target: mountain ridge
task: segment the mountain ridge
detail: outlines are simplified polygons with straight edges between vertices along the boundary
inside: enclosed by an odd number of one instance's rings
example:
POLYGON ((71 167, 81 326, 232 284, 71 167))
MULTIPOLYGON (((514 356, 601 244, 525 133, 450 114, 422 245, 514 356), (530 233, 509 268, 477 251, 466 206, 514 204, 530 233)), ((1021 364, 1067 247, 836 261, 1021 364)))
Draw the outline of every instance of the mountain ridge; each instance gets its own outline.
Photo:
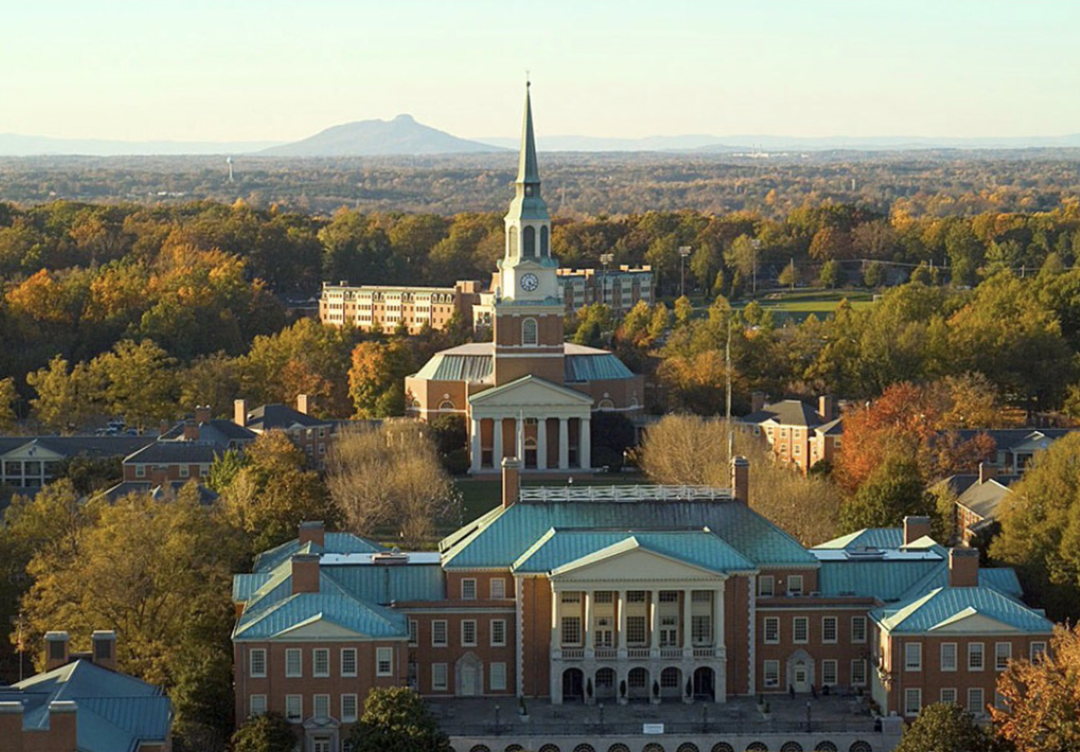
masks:
POLYGON ((461 138, 418 122, 410 115, 402 114, 389 121, 374 119, 340 124, 323 130, 307 138, 262 150, 257 154, 268 156, 311 157, 414 155, 454 154, 503 151, 501 147, 461 138))

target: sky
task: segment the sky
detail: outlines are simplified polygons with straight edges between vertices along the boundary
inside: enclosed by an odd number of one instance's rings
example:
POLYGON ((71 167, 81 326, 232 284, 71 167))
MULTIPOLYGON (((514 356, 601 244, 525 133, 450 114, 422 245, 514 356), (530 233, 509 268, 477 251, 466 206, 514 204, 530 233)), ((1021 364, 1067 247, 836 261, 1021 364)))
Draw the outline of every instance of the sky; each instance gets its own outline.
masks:
POLYGON ((676 134, 820 136, 1030 136, 1080 133, 1080 1, 1069 0, 499 0, 0 0, 0 133, 127 140, 284 141, 299 139, 339 123, 411 113, 418 121, 460 136, 475 138, 518 135, 525 70, 530 70, 537 131, 546 135, 581 135, 626 138, 676 134))

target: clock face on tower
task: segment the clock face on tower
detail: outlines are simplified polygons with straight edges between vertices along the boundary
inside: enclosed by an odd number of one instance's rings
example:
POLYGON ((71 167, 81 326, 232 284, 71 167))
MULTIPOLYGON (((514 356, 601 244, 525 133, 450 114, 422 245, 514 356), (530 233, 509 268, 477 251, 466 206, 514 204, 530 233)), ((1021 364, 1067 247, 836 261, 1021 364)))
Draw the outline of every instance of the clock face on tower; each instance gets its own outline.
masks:
POLYGON ((538 277, 532 273, 525 273, 520 280, 520 285, 523 290, 527 292, 531 292, 537 289, 539 282, 538 277))

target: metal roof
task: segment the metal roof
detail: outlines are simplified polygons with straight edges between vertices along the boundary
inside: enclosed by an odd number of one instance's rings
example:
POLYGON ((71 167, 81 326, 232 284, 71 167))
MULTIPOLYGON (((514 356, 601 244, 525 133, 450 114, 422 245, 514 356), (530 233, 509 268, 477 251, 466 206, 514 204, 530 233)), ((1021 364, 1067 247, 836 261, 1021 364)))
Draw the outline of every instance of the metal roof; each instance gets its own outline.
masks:
POLYGON ((254 572, 270 572, 280 564, 289 560, 296 553, 359 554, 385 552, 387 549, 379 544, 366 538, 351 533, 327 532, 324 535, 324 546, 310 544, 300 545, 298 538, 288 541, 257 555, 253 567, 254 572))
MULTIPOLYGON (((195 424, 199 430, 198 442, 228 446, 232 442, 253 442, 257 437, 256 433, 231 421, 220 419, 213 419, 195 424)), ((181 421, 160 436, 158 441, 183 440, 185 429, 188 425, 186 421, 181 421)))
POLYGON ((823 417, 814 409, 800 400, 785 400, 772 404, 766 405, 764 409, 755 412, 741 418, 742 422, 754 424, 758 424, 773 420, 779 425, 805 427, 816 427, 826 423, 823 417))
POLYGON ((903 546, 903 530, 899 528, 866 528, 826 542, 814 547, 814 549, 840 549, 844 550, 863 549, 898 549, 903 546))
POLYGON ((988 479, 981 483, 972 484, 957 498, 957 503, 984 519, 995 517, 998 506, 1011 493, 1010 486, 1020 476, 1001 476, 988 479))
POLYGON ((233 640, 265 640, 283 636, 301 625, 326 622, 372 639, 394 639, 408 636, 407 620, 404 615, 350 596, 338 587, 328 590, 323 577, 323 591, 318 593, 302 593, 291 595, 264 609, 244 610, 233 632, 233 640))
POLYGON ((36 436, 0 437, 0 456, 29 445, 36 445, 66 457, 83 455, 95 457, 125 456, 156 441, 155 436, 142 436, 36 436))
POLYGON ((950 587, 938 588, 899 607, 878 609, 872 612, 872 617, 892 633, 913 634, 927 633, 968 616, 980 615, 1028 633, 1050 633, 1053 629, 1053 623, 1037 612, 996 590, 983 586, 977 587, 950 587))
POLYGON ((285 430, 296 427, 309 428, 331 426, 332 421, 318 419, 297 410, 287 405, 274 403, 261 406, 248 411, 246 415, 246 426, 254 430, 266 431, 274 429, 285 430))
POLYGON ((148 445, 124 458, 125 464, 212 464, 218 455, 226 450, 222 446, 198 442, 176 441, 159 441, 148 445))
POLYGON ((368 564, 364 565, 323 565, 320 570, 321 575, 328 577, 345 589, 366 601, 382 605, 388 605, 395 601, 440 601, 446 599, 445 579, 438 559, 432 563, 412 563, 397 565, 368 564))
MULTIPOLYGON (((466 381, 472 383, 490 383, 493 370, 493 345, 489 343, 470 343, 436 353, 413 377, 427 380, 442 381, 466 381)), ((566 383, 580 383, 594 381, 628 379, 636 377, 615 354, 605 350, 568 343, 564 343, 564 373, 566 383)))

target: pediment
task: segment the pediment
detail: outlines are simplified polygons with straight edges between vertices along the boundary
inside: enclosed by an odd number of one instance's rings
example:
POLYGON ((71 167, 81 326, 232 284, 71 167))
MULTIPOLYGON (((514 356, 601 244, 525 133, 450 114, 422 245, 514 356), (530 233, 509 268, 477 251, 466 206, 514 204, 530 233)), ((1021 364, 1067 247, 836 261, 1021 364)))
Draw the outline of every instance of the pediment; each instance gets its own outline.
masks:
POLYGON ((509 383, 473 394, 469 398, 470 405, 474 407, 492 408, 547 407, 553 406, 572 407, 590 407, 593 399, 588 395, 535 376, 528 375, 509 383))
POLYGON ((1018 633, 1022 631, 1016 627, 992 618, 973 609, 968 608, 932 627, 930 631, 936 634, 943 633, 973 633, 977 634, 1018 633))
POLYGON ((30 442, 15 448, 2 455, 5 459, 12 460, 60 460, 65 459, 63 455, 34 442, 30 442))
POLYGON ((557 568, 551 573, 551 579, 558 582, 592 581, 596 580, 636 582, 723 579, 722 574, 645 549, 630 539, 557 568))
POLYGON ((368 636, 342 626, 325 618, 320 614, 278 634, 278 638, 298 639, 311 639, 315 640, 345 638, 354 640, 359 639, 368 639, 368 636))

